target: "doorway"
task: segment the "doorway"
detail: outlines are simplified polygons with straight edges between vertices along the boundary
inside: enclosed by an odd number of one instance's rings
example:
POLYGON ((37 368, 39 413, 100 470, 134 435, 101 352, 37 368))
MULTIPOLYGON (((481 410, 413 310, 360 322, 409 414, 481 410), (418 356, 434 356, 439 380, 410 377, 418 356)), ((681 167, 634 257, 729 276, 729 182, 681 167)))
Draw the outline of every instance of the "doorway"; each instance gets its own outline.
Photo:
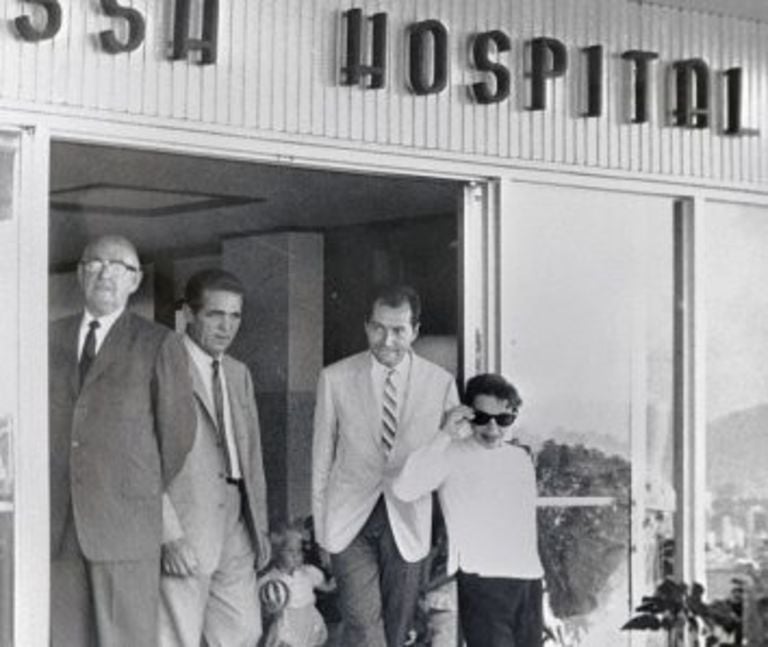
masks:
POLYGON ((368 293, 376 283, 409 282, 420 292, 425 305, 418 351, 457 374, 459 349, 459 222, 464 186, 462 182, 414 177, 355 173, 251 163, 161 152, 53 141, 51 145, 49 241, 49 313, 52 320, 81 310, 75 269, 85 242, 106 232, 124 235, 138 247, 146 279, 130 306, 147 317, 178 329, 177 315, 185 281, 196 270, 209 266, 226 268, 240 277, 247 289, 243 326, 231 352, 251 368, 260 410, 272 523, 310 515, 311 419, 317 373, 325 365, 365 347, 363 324, 368 293))

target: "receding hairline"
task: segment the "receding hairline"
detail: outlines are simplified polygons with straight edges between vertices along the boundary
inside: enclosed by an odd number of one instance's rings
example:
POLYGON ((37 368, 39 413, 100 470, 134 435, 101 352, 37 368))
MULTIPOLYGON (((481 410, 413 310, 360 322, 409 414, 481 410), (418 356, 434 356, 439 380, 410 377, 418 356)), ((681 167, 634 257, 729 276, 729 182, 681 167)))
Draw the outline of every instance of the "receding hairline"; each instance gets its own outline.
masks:
POLYGON ((121 247, 132 256, 138 266, 140 263, 139 256, 135 245, 127 238, 120 235, 105 235, 90 241, 83 250, 81 258, 85 258, 88 252, 101 245, 116 245, 121 247))

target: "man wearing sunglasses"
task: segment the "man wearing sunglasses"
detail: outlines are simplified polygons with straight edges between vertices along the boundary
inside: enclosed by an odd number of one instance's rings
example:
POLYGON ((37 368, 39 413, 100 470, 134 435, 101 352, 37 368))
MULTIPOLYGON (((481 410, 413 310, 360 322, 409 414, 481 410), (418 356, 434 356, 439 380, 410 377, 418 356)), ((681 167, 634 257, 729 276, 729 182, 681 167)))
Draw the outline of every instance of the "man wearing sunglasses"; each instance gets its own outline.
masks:
POLYGON ((405 501, 414 501, 437 489, 446 521, 449 545, 448 573, 457 572, 460 623, 468 647, 540 647, 542 643, 542 565, 538 554, 536 528, 536 487, 534 467, 527 450, 511 439, 511 428, 522 402, 515 387, 500 375, 483 374, 471 378, 467 384, 464 402, 448 413, 441 431, 432 442, 411 454, 392 485, 395 495, 405 501))

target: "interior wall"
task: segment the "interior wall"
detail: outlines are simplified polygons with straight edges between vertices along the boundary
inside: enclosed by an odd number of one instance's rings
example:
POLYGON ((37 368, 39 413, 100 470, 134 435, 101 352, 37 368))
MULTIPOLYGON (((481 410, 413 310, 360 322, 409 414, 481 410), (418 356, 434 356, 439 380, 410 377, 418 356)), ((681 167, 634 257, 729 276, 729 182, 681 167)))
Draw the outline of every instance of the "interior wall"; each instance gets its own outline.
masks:
POLYGON ((420 294, 423 306, 421 336, 446 336, 455 339, 458 331, 458 217, 450 213, 415 220, 397 221, 337 228, 327 231, 325 239, 325 314, 324 361, 325 365, 366 348, 366 342, 363 325, 371 289, 377 285, 400 282, 412 285, 420 294))

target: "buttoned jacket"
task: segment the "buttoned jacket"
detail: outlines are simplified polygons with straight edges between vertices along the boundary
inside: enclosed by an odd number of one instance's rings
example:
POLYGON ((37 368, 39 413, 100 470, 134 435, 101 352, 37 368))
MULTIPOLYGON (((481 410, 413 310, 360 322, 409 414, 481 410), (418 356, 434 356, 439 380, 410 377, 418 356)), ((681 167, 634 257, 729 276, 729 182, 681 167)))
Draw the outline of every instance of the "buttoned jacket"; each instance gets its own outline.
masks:
POLYGON ((161 493, 181 468, 194 440, 194 406, 186 352, 178 335, 169 329, 125 311, 108 331, 80 389, 78 366, 78 337, 82 314, 53 322, 49 335, 49 430, 51 505, 51 549, 54 557, 60 548, 70 503, 78 539, 84 556, 93 561, 119 561, 155 558, 159 556, 162 533, 161 493))

